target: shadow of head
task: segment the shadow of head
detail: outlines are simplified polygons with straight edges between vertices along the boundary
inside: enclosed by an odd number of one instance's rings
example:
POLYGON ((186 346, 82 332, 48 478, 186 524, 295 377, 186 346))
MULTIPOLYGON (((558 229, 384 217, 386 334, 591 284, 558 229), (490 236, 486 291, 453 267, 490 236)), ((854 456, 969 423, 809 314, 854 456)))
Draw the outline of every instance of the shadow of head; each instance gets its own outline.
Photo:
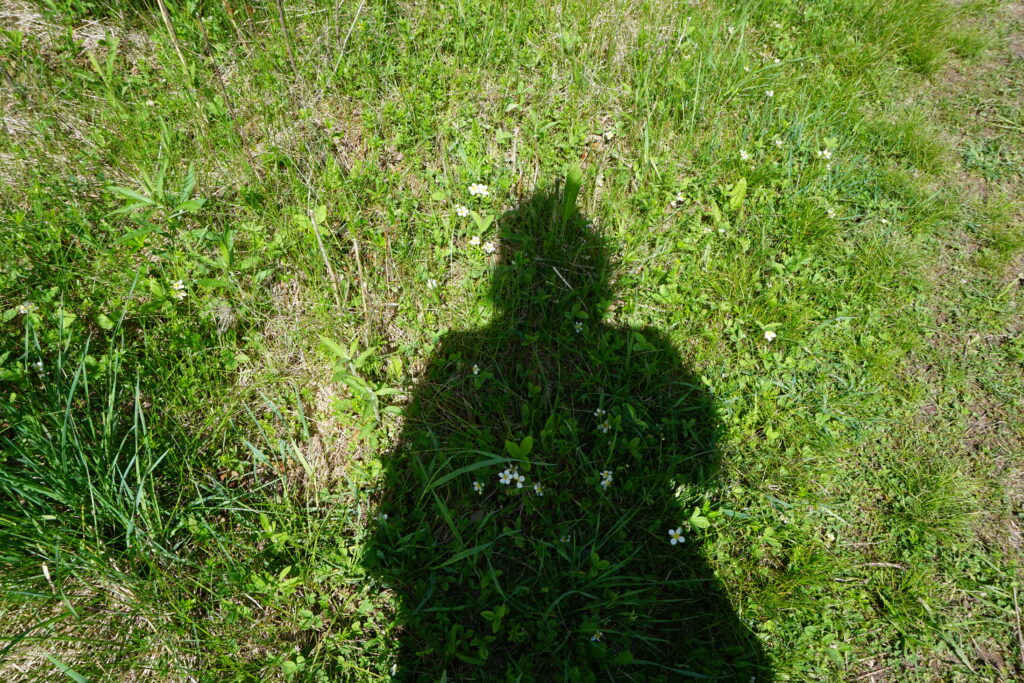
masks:
POLYGON ((573 195, 571 188, 540 191, 499 218, 500 248, 488 295, 500 317, 535 327, 552 324, 552 318, 581 315, 599 320, 612 298, 610 284, 612 269, 607 242, 573 204, 566 203, 573 195))

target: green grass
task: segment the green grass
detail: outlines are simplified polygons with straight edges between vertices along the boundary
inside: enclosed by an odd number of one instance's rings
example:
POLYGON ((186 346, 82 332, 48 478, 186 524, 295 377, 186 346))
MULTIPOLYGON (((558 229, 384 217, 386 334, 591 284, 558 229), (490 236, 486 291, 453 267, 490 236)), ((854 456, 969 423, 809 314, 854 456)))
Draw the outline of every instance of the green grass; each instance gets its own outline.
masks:
POLYGON ((1011 56, 1023 18, 1011 3, 873 0, 515 3, 168 2, 168 27, 157 6, 49 0, 0 9, 0 237, 0 668, 13 680, 409 680, 1012 680, 1024 675, 1020 606, 1024 352, 1021 340, 1022 61, 1011 56), (525 485, 501 484, 515 466, 525 485))

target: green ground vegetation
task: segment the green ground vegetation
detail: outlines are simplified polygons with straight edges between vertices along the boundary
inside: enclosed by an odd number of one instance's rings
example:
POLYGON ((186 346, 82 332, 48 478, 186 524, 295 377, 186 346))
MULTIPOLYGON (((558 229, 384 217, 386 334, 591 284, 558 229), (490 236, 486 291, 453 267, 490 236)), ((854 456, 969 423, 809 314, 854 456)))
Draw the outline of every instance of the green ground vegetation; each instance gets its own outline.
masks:
POLYGON ((1017 680, 1024 676, 1022 553, 1024 546, 1024 235, 1021 190, 1024 173, 1024 5, 1000 0, 803 0, 546 2, 225 0, 9 0, 0 7, 0 665, 8 680, 689 680, 1017 680))

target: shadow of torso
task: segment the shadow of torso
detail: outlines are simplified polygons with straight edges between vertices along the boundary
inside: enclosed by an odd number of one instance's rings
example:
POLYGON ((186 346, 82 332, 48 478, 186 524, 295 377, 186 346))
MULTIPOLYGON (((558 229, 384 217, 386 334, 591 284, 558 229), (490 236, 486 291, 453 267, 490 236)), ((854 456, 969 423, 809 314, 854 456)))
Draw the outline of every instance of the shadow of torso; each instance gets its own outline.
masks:
POLYGON ((500 317, 483 330, 448 334, 440 343, 412 399, 399 443, 387 458, 386 486, 380 509, 388 514, 373 530, 367 556, 372 572, 398 595, 400 606, 398 677, 403 680, 603 680, 679 680, 694 674, 728 680, 769 680, 760 645, 732 609, 685 521, 717 467, 716 420, 709 394, 657 330, 622 328, 565 316, 539 327, 500 317), (679 528, 685 540, 671 545, 669 530, 679 528))

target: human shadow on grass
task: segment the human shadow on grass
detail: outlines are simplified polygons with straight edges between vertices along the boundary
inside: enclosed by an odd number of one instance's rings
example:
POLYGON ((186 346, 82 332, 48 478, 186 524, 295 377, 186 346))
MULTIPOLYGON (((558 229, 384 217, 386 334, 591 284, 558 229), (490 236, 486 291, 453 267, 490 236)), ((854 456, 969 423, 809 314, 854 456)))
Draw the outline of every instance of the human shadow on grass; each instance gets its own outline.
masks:
POLYGON ((541 192, 498 220, 499 248, 492 277, 493 323, 482 329, 444 335, 410 401, 401 440, 385 460, 386 473, 379 518, 371 531, 366 558, 370 571, 396 593, 399 602, 397 679, 406 680, 494 681, 682 680, 694 675, 722 680, 771 680, 771 673, 758 642, 736 613, 699 550, 700 520, 692 527, 686 522, 718 467, 715 409, 706 390, 659 330, 618 327, 602 321, 611 301, 608 247, 575 208, 576 187, 570 182, 565 192, 541 192), (671 544, 669 531, 678 529, 686 540, 671 544))

